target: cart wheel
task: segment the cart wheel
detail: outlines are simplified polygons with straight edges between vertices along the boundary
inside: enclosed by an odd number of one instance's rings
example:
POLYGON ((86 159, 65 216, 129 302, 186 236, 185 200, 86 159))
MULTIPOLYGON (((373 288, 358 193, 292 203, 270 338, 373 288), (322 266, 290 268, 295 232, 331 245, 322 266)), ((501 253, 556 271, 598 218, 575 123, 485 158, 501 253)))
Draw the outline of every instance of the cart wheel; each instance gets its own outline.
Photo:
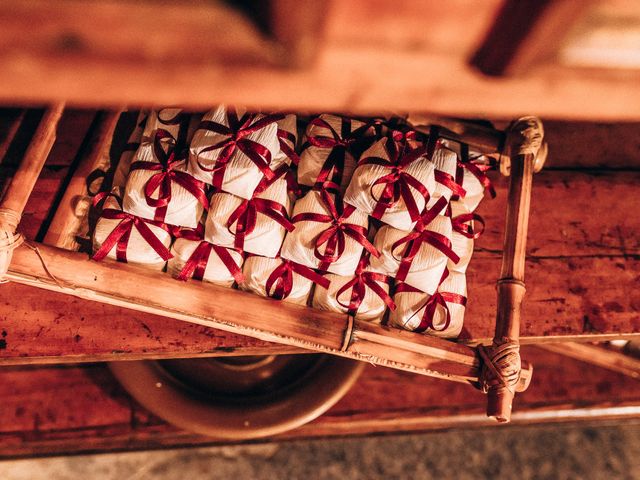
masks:
POLYGON ((301 354, 240 357, 225 357, 153 361, 111 362, 109 367, 122 386, 142 405, 156 415, 180 428, 196 433, 220 438, 237 440, 272 436, 300 426, 320 416, 341 399, 355 382, 363 370, 364 363, 329 355, 319 354, 301 354))

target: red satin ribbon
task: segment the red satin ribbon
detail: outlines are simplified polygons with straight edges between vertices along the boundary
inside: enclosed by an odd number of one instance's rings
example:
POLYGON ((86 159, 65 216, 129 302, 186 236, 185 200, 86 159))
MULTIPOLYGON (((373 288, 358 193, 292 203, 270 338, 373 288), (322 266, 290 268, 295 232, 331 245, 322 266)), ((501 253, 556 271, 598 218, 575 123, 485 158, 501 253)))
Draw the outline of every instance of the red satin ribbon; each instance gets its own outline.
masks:
POLYGON ((115 245, 116 247, 116 257, 118 261, 127 263, 127 258, 126 253, 132 229, 135 228, 139 233, 161 258, 165 261, 173 257, 170 252, 156 236, 148 226, 147 224, 158 226, 167 230, 168 228, 165 224, 156 221, 144 219, 116 209, 104 209, 101 214, 101 218, 117 220, 122 220, 117 226, 107 237, 99 249, 95 253, 92 258, 98 261, 103 260, 115 245))
POLYGON ((147 161, 137 161, 132 163, 130 170, 149 170, 158 172, 151 176, 147 182, 144 189, 145 198, 148 205, 155 208, 154 220, 163 222, 166 216, 168 205, 172 197, 172 182, 178 184, 190 193, 202 204, 205 209, 209 209, 209 204, 205 190, 205 183, 194 178, 183 171, 175 170, 182 162, 181 155, 176 152, 178 146, 174 137, 167 130, 157 129, 153 146, 155 156, 159 163, 147 161), (169 139, 169 147, 167 151, 163 150, 161 141, 165 139, 169 139), (158 198, 153 198, 155 191, 158 191, 158 198))
POLYGON ((459 257, 452 249, 451 241, 445 236, 441 234, 427 229, 425 224, 420 220, 416 225, 415 230, 399 240, 392 245, 391 254, 395 257, 395 250, 402 245, 406 244, 405 251, 400 260, 400 264, 398 272, 395 279, 403 282, 408 274, 413 261, 423 243, 427 243, 441 252, 456 264, 460 261, 459 257))
POLYGON ((282 263, 274 269, 268 278, 265 286, 267 295, 273 298, 280 300, 287 298, 291 293, 293 286, 293 274, 296 273, 308 279, 326 289, 329 288, 329 280, 308 267, 299 264, 288 260, 282 259, 282 263))
POLYGON ((390 173, 379 178, 371 185, 370 194, 377 203, 371 215, 375 218, 381 219, 387 209, 392 207, 402 198, 412 221, 417 221, 420 215, 420 210, 417 205, 411 190, 413 188, 428 202, 430 195, 424 184, 404 170, 413 163, 427 157, 428 145, 421 145, 414 148, 407 142, 413 139, 412 136, 402 135, 398 138, 399 132, 394 132, 392 138, 387 139, 385 146, 388 159, 377 157, 367 157, 359 161, 357 165, 377 165, 392 169, 390 173), (384 185, 380 198, 374 198, 373 189, 378 185, 384 185))
MULTIPOLYGON (((485 172, 495 167, 491 164, 485 165, 476 163, 469 157, 469 148, 467 144, 460 144, 461 150, 461 159, 458 163, 456 174, 456 183, 462 185, 464 176, 464 169, 466 169, 476 177, 483 187, 486 193, 487 191, 492 199, 496 197, 496 192, 491 181, 485 172)), ((458 199, 454 195, 451 200, 458 199)))
POLYGON ((323 135, 312 135, 307 138, 307 143, 315 147, 332 149, 322 166, 315 183, 315 189, 326 189, 333 192, 339 192, 344 172, 346 154, 350 152, 355 158, 371 144, 375 137, 366 137, 366 132, 372 127, 371 123, 366 123, 351 132, 351 119, 341 116, 341 130, 339 134, 325 119, 318 117, 310 121, 311 125, 329 130, 331 136, 323 135))
MULTIPOLYGON (((435 331, 444 331, 450 326, 451 320, 451 314, 447 303, 454 303, 466 306, 467 298, 462 295, 449 292, 443 292, 437 291, 433 296, 432 294, 425 303, 417 309, 415 314, 409 318, 413 318, 420 310, 424 309, 420 323, 414 331, 418 333, 422 333, 428 329, 435 331), (445 321, 442 328, 436 328, 433 323, 434 317, 438 306, 441 306, 445 312, 445 321)), ((424 293, 419 290, 405 283, 401 283, 396 289, 396 293, 408 292, 415 293, 424 293)))
POLYGON ((481 236, 485 229, 485 223, 483 218, 478 213, 469 213, 465 214, 462 214, 452 218, 452 226, 453 230, 470 239, 476 239, 481 236), (474 225, 469 224, 473 221, 480 224, 482 228, 476 229, 474 225))
POLYGON ((281 151, 289 158, 292 164, 298 166, 300 158, 294 149, 296 141, 296 136, 292 133, 278 128, 277 135, 281 151))
POLYGON ((203 280, 204 275, 212 249, 216 253, 231 275, 233 276, 237 283, 244 283, 244 277, 240 266, 236 264, 233 258, 225 247, 217 246, 203 240, 204 230, 204 223, 199 223, 196 229, 174 227, 170 230, 172 235, 177 238, 183 238, 189 240, 201 242, 186 262, 177 278, 184 281, 191 277, 198 280, 203 280))
POLYGON ((380 286, 378 282, 383 282, 390 286, 391 282, 391 277, 380 273, 367 271, 365 269, 368 265, 368 256, 364 255, 358 265, 354 277, 339 289, 336 293, 336 299, 337 303, 347 310, 349 315, 355 316, 366 295, 366 287, 369 287, 374 293, 380 297, 383 301, 391 310, 395 310, 396 306, 389 294, 380 286), (351 295, 348 303, 343 303, 339 298, 351 288, 352 290, 351 295))
POLYGON ((250 234, 254 231, 256 225, 258 212, 265 215, 273 220, 290 232, 294 230, 295 226, 289 220, 286 208, 281 204, 272 200, 261 198, 253 198, 249 200, 243 200, 239 206, 231 213, 226 223, 228 231, 235 236, 234 241, 234 247, 239 250, 243 249, 246 236, 250 234), (231 228, 234 223, 236 224, 234 232, 231 228))
POLYGON ((177 278, 184 281, 192 277, 198 280, 203 280, 206 268, 212 251, 218 256, 237 283, 243 283, 245 278, 240 267, 236 263, 226 248, 203 241, 201 241, 187 261, 177 278))
POLYGON ((204 172, 214 172, 212 183, 215 188, 220 189, 223 183, 226 168, 236 150, 240 151, 248 157, 268 180, 273 178, 273 172, 269 167, 272 159, 270 151, 264 146, 247 137, 252 134, 285 117, 283 114, 271 115, 260 117, 255 114, 246 113, 239 118, 234 108, 228 107, 226 117, 228 126, 214 121, 202 121, 197 129, 205 130, 228 137, 200 151, 200 154, 216 150, 220 150, 213 167, 209 168, 202 165, 197 158, 197 164, 204 172))
POLYGON ((363 226, 345 222, 356 209, 350 204, 344 205, 341 199, 337 196, 337 203, 326 190, 320 190, 321 199, 330 215, 305 212, 296 215, 291 219, 294 224, 301 221, 311 221, 331 224, 330 226, 318 235, 315 240, 314 255, 320 261, 319 270, 327 270, 331 263, 336 262, 344 252, 347 235, 363 246, 366 250, 377 258, 380 254, 377 250, 366 238, 367 231, 363 226), (319 250, 324 244, 324 254, 319 250))

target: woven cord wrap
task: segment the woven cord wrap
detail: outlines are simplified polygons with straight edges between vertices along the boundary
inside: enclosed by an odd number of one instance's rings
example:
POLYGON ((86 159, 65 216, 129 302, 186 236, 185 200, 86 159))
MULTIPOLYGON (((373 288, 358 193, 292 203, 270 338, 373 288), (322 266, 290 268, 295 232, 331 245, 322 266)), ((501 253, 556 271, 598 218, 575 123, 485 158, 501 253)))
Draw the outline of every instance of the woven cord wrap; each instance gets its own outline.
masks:
POLYGON ((505 341, 504 343, 496 344, 490 347, 478 346, 478 351, 482 361, 482 365, 479 377, 480 389, 486 394, 493 387, 502 387, 514 394, 520 378, 521 367, 520 348, 519 342, 513 341, 505 341))
POLYGON ((8 281, 5 277, 11 262, 13 250, 18 247, 23 243, 24 239, 22 235, 16 231, 18 225, 20 221, 21 217, 18 213, 10 209, 4 208, 0 208, 0 283, 5 283, 8 281))

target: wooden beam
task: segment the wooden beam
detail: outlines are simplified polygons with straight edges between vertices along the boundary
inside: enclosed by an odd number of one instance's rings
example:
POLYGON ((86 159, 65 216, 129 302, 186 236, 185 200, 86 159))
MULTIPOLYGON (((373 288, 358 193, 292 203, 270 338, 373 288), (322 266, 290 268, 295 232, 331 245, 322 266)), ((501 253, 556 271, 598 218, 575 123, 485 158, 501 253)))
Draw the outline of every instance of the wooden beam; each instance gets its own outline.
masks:
MULTIPOLYGON (((6 278, 11 281, 77 297, 164 316, 274 342, 333 354, 418 373, 466 383, 478 380, 478 360, 474 349, 445 340, 347 318, 343 315, 275 301, 245 292, 197 282, 178 285, 175 279, 135 266, 113 262, 93 262, 84 253, 71 252, 44 245, 27 243, 15 249, 6 278)), ((521 385, 526 385, 527 376, 523 375, 521 385)))
POLYGON ((640 94, 635 87, 640 81, 640 72, 601 72, 574 70, 544 65, 525 77, 491 81, 468 66, 466 61, 493 19, 501 0, 488 0, 471 4, 464 0, 412 2, 401 7, 390 2, 358 0, 334 0, 326 13, 327 33, 313 65, 298 70, 272 66, 273 49, 241 15, 212 3, 163 2, 162 9, 151 4, 119 1, 78 3, 68 0, 57 2, 55 10, 44 0, 10 3, 0 12, 0 69, 4 76, 0 88, 0 102, 31 104, 63 99, 73 104, 102 106, 174 104, 203 109, 220 103, 247 105, 267 109, 309 111, 337 111, 378 114, 384 111, 429 112, 448 116, 509 118, 528 113, 546 117, 640 120, 640 94), (36 23, 43 28, 29 28, 36 23))
POLYGON ((575 23, 593 2, 593 0, 506 0, 481 45, 470 61, 472 65, 487 75, 523 75, 535 64, 552 58, 564 38, 575 23))

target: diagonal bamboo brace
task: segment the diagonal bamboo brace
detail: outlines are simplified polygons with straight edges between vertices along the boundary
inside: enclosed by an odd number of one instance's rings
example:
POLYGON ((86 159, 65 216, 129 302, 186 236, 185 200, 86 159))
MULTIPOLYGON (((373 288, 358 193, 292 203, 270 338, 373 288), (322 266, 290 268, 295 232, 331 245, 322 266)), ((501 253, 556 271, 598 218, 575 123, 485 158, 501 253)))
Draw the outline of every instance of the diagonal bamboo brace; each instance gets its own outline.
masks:
POLYGON ((522 384, 522 365, 520 354, 519 335, 522 303, 525 293, 524 275, 528 224, 533 173, 542 167, 547 150, 543 143, 543 125, 537 117, 524 117, 511 124, 508 134, 509 157, 503 157, 509 162, 501 165, 501 171, 510 175, 501 276, 497 286, 498 302, 495 336, 491 347, 477 347, 483 364, 480 373, 480 386, 488 395, 487 415, 501 422, 506 422, 510 420, 513 399, 518 386, 522 384))
POLYGON ((55 140, 57 126, 64 110, 64 104, 60 103, 52 106, 46 110, 36 130, 18 170, 11 180, 0 205, 0 282, 5 280, 5 276, 12 259, 13 250, 23 242, 22 236, 16 231, 29 197, 33 189, 55 140))

